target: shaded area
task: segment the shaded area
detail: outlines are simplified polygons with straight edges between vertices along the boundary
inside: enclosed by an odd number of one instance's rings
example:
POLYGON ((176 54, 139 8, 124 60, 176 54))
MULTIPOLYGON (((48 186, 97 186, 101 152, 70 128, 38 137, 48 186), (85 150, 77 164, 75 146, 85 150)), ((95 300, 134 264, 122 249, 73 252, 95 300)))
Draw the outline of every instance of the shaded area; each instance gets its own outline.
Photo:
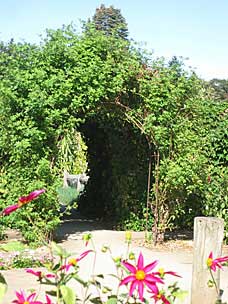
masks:
MULTIPOLYGON (((65 215, 62 223, 55 232, 54 237, 55 241, 60 242, 67 240, 82 240, 82 235, 88 233, 93 233, 104 230, 115 231, 112 225, 109 221, 102 221, 97 218, 92 219, 85 216, 80 213, 80 211, 73 209, 69 215, 65 215)), ((172 241, 193 241, 193 230, 175 229, 177 230, 167 231, 166 230, 165 237, 164 249, 167 248, 172 247, 172 241)), ((164 247, 154 247, 152 243, 152 232, 148 231, 147 238, 144 230, 140 232, 133 232, 134 238, 138 240, 142 245, 146 245, 146 247, 162 249, 164 247)), ((182 247, 182 243, 178 242, 176 246, 182 247)))
POLYGON ((104 223, 101 222, 97 219, 90 219, 85 216, 84 216, 77 210, 73 209, 70 215, 66 215, 64 216, 62 224, 57 228, 54 234, 54 240, 58 242, 69 239, 75 240, 82 239, 82 234, 87 233, 89 233, 93 231, 105 229, 109 229, 110 227, 104 223))
POLYGON ((148 164, 148 147, 145 139, 138 130, 134 129, 129 123, 124 122, 122 118, 115 117, 91 118, 87 120, 80 130, 84 136, 86 144, 88 148, 88 170, 89 179, 84 192, 79 199, 79 210, 83 215, 93 218, 99 218, 100 220, 109 222, 112 226, 118 229, 124 229, 127 221, 131 221, 132 216, 132 228, 135 224, 135 230, 143 230, 145 226, 136 227, 141 220, 145 220, 146 197, 148 164))

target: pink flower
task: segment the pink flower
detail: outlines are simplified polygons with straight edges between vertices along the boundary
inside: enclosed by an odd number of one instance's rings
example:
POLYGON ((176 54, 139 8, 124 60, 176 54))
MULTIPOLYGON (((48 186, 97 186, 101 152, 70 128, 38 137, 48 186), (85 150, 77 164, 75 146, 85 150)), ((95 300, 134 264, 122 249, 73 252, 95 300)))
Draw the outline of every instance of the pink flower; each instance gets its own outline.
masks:
POLYGON ((19 200, 19 206, 21 206, 29 202, 30 202, 35 199, 43 193, 45 192, 45 189, 39 189, 41 190, 36 190, 30 193, 29 195, 20 197, 19 200))
POLYGON ((32 269, 27 269, 26 272, 34 275, 37 277, 38 277, 39 280, 41 280, 41 279, 46 277, 47 278, 54 278, 57 276, 53 274, 48 274, 44 275, 41 271, 35 271, 32 269))
POLYGON ((17 210, 19 207, 19 206, 17 203, 16 205, 12 205, 5 208, 2 212, 2 214, 3 216, 8 215, 13 212, 17 210))
POLYGON ((32 192, 27 196, 23 196, 19 198, 18 203, 19 204, 12 205, 7 207, 3 210, 1 214, 4 215, 2 216, 8 215, 15 211, 19 208, 23 206, 25 204, 33 200, 46 191, 44 190, 46 189, 39 189, 41 190, 36 190, 32 192))
POLYGON ((155 301, 156 304, 158 301, 162 301, 163 304, 170 304, 170 302, 168 300, 162 292, 159 292, 152 296, 152 297, 155 301))
POLYGON ((36 296, 36 293, 34 293, 30 294, 27 298, 25 293, 22 289, 20 292, 15 292, 17 299, 15 299, 15 300, 11 302, 17 304, 43 304, 42 302, 38 301, 35 300, 36 296))
POLYGON ((88 253, 92 252, 92 250, 89 250, 84 252, 77 258, 71 258, 69 259, 67 264, 63 265, 61 268, 61 270, 66 269, 67 272, 71 266, 72 267, 73 265, 73 267, 77 265, 78 262, 86 256, 87 256, 88 253))
POLYGON ((155 261, 150 264, 146 266, 144 266, 144 259, 142 254, 141 252, 138 258, 137 265, 136 267, 129 263, 124 261, 122 263, 132 274, 123 279, 120 283, 120 285, 127 285, 130 281, 131 283, 129 294, 131 297, 136 287, 138 290, 138 292, 140 300, 143 301, 144 285, 146 285, 153 293, 157 294, 158 292, 158 288, 156 284, 159 283, 163 283, 163 280, 152 273, 147 273, 149 272, 157 265, 158 261, 155 261))
POLYGON ((216 267, 220 268, 221 269, 222 269, 223 263, 227 262, 228 260, 228 256, 218 258, 214 259, 213 258, 213 254, 211 251, 210 254, 207 260, 207 262, 206 262, 208 267, 215 272, 216 271, 216 267))

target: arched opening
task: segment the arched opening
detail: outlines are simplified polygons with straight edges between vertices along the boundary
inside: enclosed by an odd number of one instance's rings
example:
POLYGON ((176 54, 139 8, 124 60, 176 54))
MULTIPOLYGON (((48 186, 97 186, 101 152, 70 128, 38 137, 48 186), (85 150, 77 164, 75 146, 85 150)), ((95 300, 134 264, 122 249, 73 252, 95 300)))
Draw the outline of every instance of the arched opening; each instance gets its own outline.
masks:
POLYGON ((145 222, 146 196, 147 186, 148 148, 146 140, 137 129, 127 122, 119 114, 113 115, 106 111, 104 115, 97 114, 87 119, 80 129, 88 149, 88 170, 89 180, 84 192, 80 198, 79 203, 79 211, 88 216, 107 221, 116 227, 122 228, 126 227, 130 228, 136 218, 137 220, 137 225, 136 229, 143 229, 145 222))

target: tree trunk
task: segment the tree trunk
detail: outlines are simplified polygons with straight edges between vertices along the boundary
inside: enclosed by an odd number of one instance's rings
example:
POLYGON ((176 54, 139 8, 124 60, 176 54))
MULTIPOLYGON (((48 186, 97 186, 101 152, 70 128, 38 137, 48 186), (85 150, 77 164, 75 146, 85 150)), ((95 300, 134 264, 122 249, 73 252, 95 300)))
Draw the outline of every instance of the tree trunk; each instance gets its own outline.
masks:
POLYGON ((154 221, 153 232, 153 241, 155 246, 156 246, 158 241, 159 227, 159 174, 160 156, 159 151, 158 151, 154 153, 155 161, 155 200, 154 217, 154 221))
POLYGON ((150 197, 151 181, 151 169, 152 165, 151 148, 151 144, 152 143, 148 142, 149 150, 149 154, 148 171, 147 188, 147 194, 146 211, 146 228, 145 226, 146 233, 147 235, 148 229, 148 216, 150 201, 150 197))

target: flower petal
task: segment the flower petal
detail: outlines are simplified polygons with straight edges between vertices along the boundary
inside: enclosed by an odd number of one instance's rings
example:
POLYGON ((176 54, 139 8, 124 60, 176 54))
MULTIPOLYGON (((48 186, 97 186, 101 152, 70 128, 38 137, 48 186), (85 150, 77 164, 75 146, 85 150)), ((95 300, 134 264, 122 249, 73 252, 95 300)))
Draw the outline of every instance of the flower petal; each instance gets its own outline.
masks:
POLYGON ((144 280, 150 283, 159 283, 163 284, 164 283, 162 279, 159 277, 154 276, 156 275, 150 274, 146 274, 146 276, 144 280))
POLYGON ((51 299, 48 295, 46 295, 46 299, 47 303, 45 304, 52 304, 51 299))
POLYGON ((12 205, 5 208, 2 212, 2 214, 3 216, 8 215, 13 212, 17 210, 19 208, 18 204, 14 204, 16 205, 12 205))
POLYGON ((86 251, 81 254, 80 255, 76 260, 77 260, 77 262, 84 258, 88 253, 92 252, 92 250, 88 250, 86 251))
MULTIPOLYGON (((72 266, 72 264, 67 264, 65 265, 64 265, 67 273, 69 270, 72 266)), ((64 268, 63 267, 63 269, 64 269, 64 268)))
POLYGON ((144 286, 144 285, 143 281, 138 281, 138 291, 140 300, 143 301, 144 286))
POLYGON ((220 263, 228 261, 228 256, 226 256, 224 257, 217 258, 213 261, 216 261, 220 263))
POLYGON ((157 275, 162 277, 163 279, 164 277, 164 275, 168 274, 178 277, 183 278, 175 272, 171 271, 164 271, 163 273, 159 272, 153 272, 153 275, 157 275))
POLYGON ((136 280, 135 276, 129 276, 127 277, 122 280, 121 279, 120 285, 125 285, 129 283, 130 282, 132 282, 136 280))
POLYGON ((69 270, 72 265, 73 264, 65 264, 61 266, 60 269, 60 270, 64 270, 65 269, 67 273, 68 270, 69 272, 69 270))
POLYGON ((143 271, 146 273, 150 271, 155 268, 158 263, 158 262, 156 259, 155 261, 149 264, 143 268, 143 271))
POLYGON ((129 295, 132 296, 133 293, 138 284, 138 282, 135 278, 134 282, 133 280, 130 287, 129 295))
POLYGON ((56 275, 54 274, 48 273, 50 274, 46 274, 45 277, 48 278, 56 278, 56 275))
POLYGON ((36 296, 36 293, 33 293, 29 295, 27 299, 28 302, 32 301, 30 302, 32 302, 36 296))
POLYGON ((223 269, 221 264, 217 263, 215 264, 215 268, 216 266, 221 269, 223 269))
POLYGON ((171 271, 167 271, 163 273, 165 274, 169 274, 174 276, 179 277, 181 278, 182 277, 175 272, 171 271))
POLYGON ((36 190, 30 193, 29 195, 20 197, 19 200, 19 201, 21 204, 25 204, 33 200, 39 196, 46 191, 44 190, 46 189, 39 189, 41 190, 36 190))
POLYGON ((163 294, 161 297, 161 299, 163 302, 163 304, 171 304, 163 294))
POLYGON ((150 281, 145 281, 145 283, 150 290, 155 294, 158 294, 159 292, 159 290, 156 284, 154 283, 148 282, 150 281))
POLYGON ((135 266, 134 266, 131 264, 125 261, 122 262, 122 263, 125 267, 126 268, 132 273, 135 274, 136 273, 136 269, 135 266))
POLYGON ((20 292, 15 291, 17 292, 15 292, 16 296, 17 297, 19 301, 24 302, 26 299, 24 290, 20 290, 20 292))
POLYGON ((143 269, 144 265, 144 259, 142 254, 141 251, 138 258, 137 267, 139 270, 143 269))
POLYGON ((42 272, 40 271, 35 271, 32 269, 26 269, 26 272, 34 275, 40 278, 41 278, 42 274, 42 272))
POLYGON ((211 251, 208 258, 213 259, 213 253, 211 251))

